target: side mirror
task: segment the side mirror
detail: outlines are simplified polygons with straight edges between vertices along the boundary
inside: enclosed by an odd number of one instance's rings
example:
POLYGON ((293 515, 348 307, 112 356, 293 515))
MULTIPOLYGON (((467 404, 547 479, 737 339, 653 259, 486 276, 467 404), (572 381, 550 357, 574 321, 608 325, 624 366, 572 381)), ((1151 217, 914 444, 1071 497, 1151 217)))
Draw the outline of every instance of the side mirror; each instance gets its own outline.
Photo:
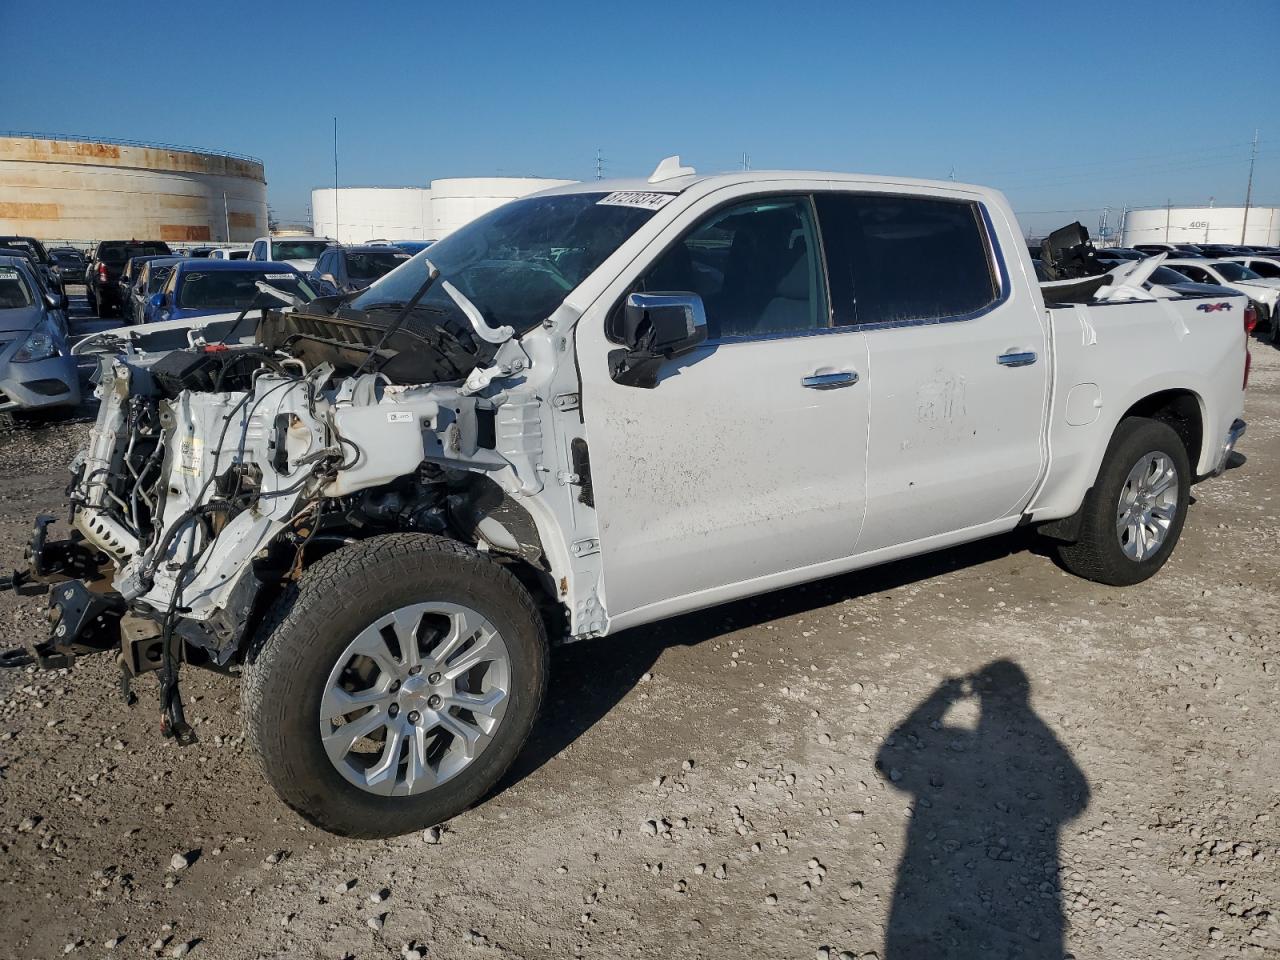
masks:
POLYGON ((165 295, 162 293, 156 293, 150 297, 148 303, 151 308, 157 310, 163 308, 165 301, 165 295))
POLYGON ((666 293, 633 293, 628 296, 619 322, 615 328, 616 336, 626 347, 609 353, 610 375, 618 384, 648 388, 656 387, 658 371, 663 362, 688 353, 706 341, 708 336, 704 303, 698 294, 682 292, 666 293))
POLYGON ((68 299, 65 294, 50 292, 45 295, 45 300, 48 307, 53 310, 63 310, 67 309, 68 299))
POLYGON ((325 273, 320 276, 320 280, 337 287, 338 283, 334 275, 330 273, 325 273))

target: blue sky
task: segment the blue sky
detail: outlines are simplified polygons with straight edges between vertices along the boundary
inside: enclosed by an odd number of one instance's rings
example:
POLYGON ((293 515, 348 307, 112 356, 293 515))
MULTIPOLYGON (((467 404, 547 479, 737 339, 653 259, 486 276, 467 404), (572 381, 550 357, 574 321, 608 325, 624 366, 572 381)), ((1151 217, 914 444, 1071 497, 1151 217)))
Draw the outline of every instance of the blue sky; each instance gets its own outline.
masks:
POLYGON ((848 170, 964 180, 1001 187, 1033 230, 1080 218, 1094 230, 1101 208, 1173 203, 1242 203, 1253 129, 1261 128, 1254 200, 1280 202, 1280 98, 1273 75, 1280 30, 1280 0, 1193 2, 967 0, 821 3, 513 3, 269 2, 56 4, 58 25, 37 14, 42 5, 0 0, 7 35, 0 63, 0 128, 153 140, 247 153, 265 160, 271 205, 283 219, 304 217, 312 187, 332 183, 332 117, 339 116, 342 184, 423 184, 436 177, 499 174, 590 178, 597 148, 604 152, 606 175, 643 174, 672 152, 705 171, 735 168, 747 152, 753 167, 848 170))

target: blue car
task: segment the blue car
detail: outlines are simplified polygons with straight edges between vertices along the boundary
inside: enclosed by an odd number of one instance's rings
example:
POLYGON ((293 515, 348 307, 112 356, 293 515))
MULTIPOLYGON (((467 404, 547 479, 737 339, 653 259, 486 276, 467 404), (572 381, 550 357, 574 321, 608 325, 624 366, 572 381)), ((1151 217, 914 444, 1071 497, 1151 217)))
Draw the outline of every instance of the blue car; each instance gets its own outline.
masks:
POLYGON ((285 294, 308 303, 318 295, 304 277, 290 264, 267 261, 184 259, 174 265, 162 290, 148 300, 151 320, 161 322, 240 312, 246 309, 271 308, 287 305, 287 301, 263 291, 256 285, 260 281, 285 294))

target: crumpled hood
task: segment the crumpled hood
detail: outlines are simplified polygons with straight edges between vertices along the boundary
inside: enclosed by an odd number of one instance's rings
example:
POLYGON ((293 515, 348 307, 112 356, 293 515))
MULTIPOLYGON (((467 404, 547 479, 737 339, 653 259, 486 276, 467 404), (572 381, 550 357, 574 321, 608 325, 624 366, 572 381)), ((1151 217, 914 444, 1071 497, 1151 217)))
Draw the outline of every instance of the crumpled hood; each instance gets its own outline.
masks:
POLYGON ((43 317, 43 309, 38 305, 34 304, 28 307, 5 309, 0 309, 0 334, 24 333, 33 330, 43 317))

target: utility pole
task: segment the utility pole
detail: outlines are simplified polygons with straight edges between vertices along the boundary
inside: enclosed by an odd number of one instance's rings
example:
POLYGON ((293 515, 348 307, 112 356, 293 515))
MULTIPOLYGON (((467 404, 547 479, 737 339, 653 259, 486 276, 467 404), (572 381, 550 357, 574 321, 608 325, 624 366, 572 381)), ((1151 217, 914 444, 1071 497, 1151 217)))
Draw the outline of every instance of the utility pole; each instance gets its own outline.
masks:
POLYGON ((224 217, 226 233, 226 241, 228 244, 231 242, 227 196, 225 191, 223 191, 222 196, 224 207, 224 217))
POLYGON ((1249 171, 1240 243, 1244 244, 1251 201, 1252 185, 1258 142, 1258 129, 1255 127, 1255 134, 1252 143, 1249 171))
POLYGON ((597 148, 595 162, 595 179, 598 181, 603 179, 603 174, 604 160, 601 148, 597 148))
POLYGON ((1167 198, 1166 215, 1165 242, 1169 242, 1171 211, 1171 198, 1167 198))
POLYGON ((744 151, 740 163, 741 169, 748 172, 751 168, 751 163, 750 154, 744 151))
POLYGON ((338 210, 339 202, 339 193, 338 186, 339 182, 338 167, 338 119, 335 115, 333 119, 334 123, 334 130, 333 134, 334 140, 334 212, 335 216, 334 229, 334 240, 341 240, 340 234, 338 210))

